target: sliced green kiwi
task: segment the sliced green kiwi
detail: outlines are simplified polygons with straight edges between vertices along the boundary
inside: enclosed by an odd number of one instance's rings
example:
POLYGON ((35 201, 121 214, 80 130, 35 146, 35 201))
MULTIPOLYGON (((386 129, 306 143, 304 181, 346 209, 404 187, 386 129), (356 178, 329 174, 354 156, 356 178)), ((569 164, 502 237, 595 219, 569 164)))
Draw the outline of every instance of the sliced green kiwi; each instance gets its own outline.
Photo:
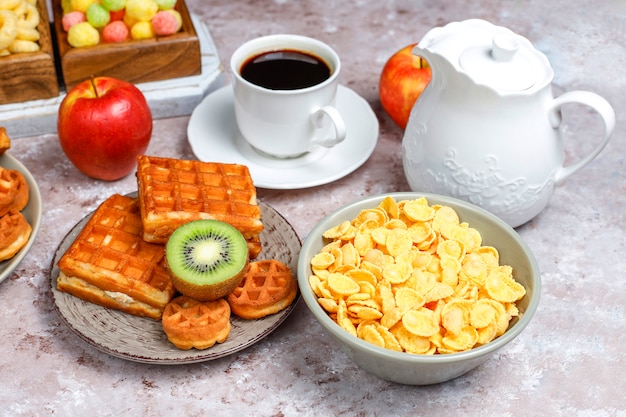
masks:
POLYGON ((247 242, 241 233, 233 226, 225 222, 214 220, 197 220, 185 224, 177 228, 170 237, 166 245, 166 256, 167 264, 174 287, 181 293, 197 300, 204 301, 214 300, 229 294, 237 287, 243 278, 243 273, 247 265, 249 258, 247 242))

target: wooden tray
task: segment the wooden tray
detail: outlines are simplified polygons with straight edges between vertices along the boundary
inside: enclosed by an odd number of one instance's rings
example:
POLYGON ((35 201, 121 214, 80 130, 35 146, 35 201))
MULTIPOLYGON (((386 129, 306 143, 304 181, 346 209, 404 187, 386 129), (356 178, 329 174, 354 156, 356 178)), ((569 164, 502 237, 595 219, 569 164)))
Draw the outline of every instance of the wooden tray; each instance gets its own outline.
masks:
POLYGON ((53 45, 47 11, 46 0, 38 0, 37 5, 40 17, 40 22, 37 28, 40 34, 40 51, 31 53, 21 53, 0 57, 0 104, 17 103, 33 100, 51 98, 59 95, 59 88, 54 59, 53 45))
POLYGON ((63 80, 68 91, 78 83, 93 76, 108 76, 128 81, 134 84, 197 75, 201 70, 200 47, 198 37, 184 0, 178 0, 176 8, 180 12, 183 23, 182 30, 174 35, 146 40, 134 40, 113 44, 102 44, 90 47, 72 48, 67 41, 67 34, 62 27, 62 15, 61 0, 53 0, 54 26, 61 65, 63 80))

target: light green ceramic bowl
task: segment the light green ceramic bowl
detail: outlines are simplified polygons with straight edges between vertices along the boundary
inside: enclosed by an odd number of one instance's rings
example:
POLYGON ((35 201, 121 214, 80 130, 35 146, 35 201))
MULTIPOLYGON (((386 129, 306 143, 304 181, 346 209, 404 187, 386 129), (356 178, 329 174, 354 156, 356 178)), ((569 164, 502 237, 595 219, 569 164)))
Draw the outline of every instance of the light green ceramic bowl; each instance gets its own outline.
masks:
POLYGON ((310 310, 326 331, 333 336, 341 349, 361 367, 367 371, 383 379, 403 384, 424 385, 444 382, 464 374, 482 363, 518 336, 532 319, 539 303, 541 282, 538 266, 530 249, 515 231, 503 221, 481 208, 454 198, 437 195, 410 192, 406 193, 394 193, 368 197, 340 208, 327 216, 316 225, 305 240, 299 256, 298 269, 298 282, 303 299, 310 310), (425 197, 431 205, 438 204, 450 206, 456 210, 462 222, 466 222, 481 233, 484 245, 489 245, 498 249, 501 263, 513 266, 515 279, 526 288, 526 296, 517 303, 521 315, 512 320, 508 330, 502 335, 486 345, 464 352, 442 355, 418 355, 398 352, 378 347, 351 335, 334 322, 320 306, 308 282, 311 273, 310 260, 325 244, 322 233, 346 220, 351 220, 363 209, 376 207, 383 198, 389 195, 394 197, 397 201, 425 197))

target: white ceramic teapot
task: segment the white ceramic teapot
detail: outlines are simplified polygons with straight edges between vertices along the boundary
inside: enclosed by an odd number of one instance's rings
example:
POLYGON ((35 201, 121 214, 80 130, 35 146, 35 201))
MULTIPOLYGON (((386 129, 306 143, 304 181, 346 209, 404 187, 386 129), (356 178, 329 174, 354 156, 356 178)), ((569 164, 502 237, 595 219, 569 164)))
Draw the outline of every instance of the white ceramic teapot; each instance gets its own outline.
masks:
POLYGON ((547 204, 556 185, 594 159, 607 144, 615 125, 615 112, 606 100, 594 93, 583 91, 567 92, 554 99, 551 88, 553 71, 546 57, 525 38, 509 30, 479 19, 472 19, 429 30, 412 52, 426 59, 432 68, 432 79, 413 108, 403 138, 403 161, 405 174, 412 190, 453 196, 478 205, 497 215, 514 228, 534 218, 547 204), (564 166, 565 153, 559 130, 561 106, 567 103, 581 103, 597 111, 605 124, 602 139, 588 155, 574 163, 564 166))

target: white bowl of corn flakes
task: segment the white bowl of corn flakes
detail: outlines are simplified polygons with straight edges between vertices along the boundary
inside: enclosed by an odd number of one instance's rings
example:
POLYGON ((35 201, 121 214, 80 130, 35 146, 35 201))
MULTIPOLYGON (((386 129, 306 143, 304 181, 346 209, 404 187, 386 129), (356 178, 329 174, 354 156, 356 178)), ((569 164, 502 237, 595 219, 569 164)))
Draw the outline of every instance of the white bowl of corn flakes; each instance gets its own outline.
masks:
POLYGON ((328 215, 314 227, 302 246, 298 266, 298 282, 303 299, 317 320, 338 342, 340 348, 362 368, 383 379, 403 384, 426 385, 452 380, 478 366, 520 334, 535 313, 540 297, 540 273, 532 252, 516 232, 503 221, 483 209, 458 199, 437 195, 410 192, 371 196, 345 206, 328 215))

